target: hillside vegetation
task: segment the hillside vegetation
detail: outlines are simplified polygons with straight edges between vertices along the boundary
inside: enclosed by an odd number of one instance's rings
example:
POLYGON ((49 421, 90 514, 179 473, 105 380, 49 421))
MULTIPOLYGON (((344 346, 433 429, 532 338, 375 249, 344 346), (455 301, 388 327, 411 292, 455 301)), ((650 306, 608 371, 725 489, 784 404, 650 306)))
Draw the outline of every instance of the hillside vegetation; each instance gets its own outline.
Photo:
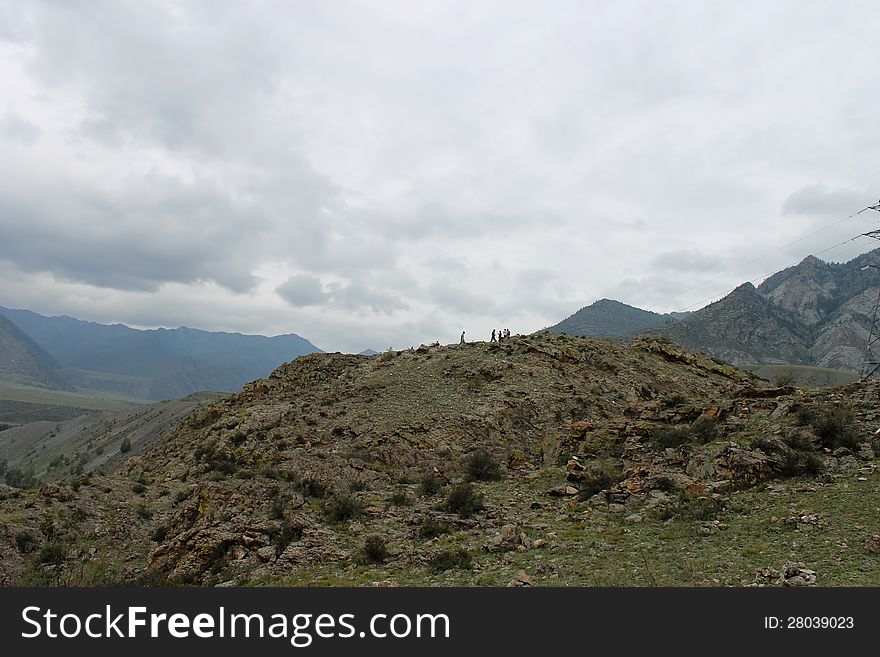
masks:
POLYGON ((555 335, 538 335, 451 347, 427 347, 371 357, 322 353, 297 359, 228 398, 198 409, 153 448, 125 462, 114 475, 91 474, 37 489, 0 487, 0 580, 6 583, 311 584, 617 585, 878 584, 880 537, 876 509, 878 486, 873 439, 880 417, 880 388, 875 383, 807 391, 773 386, 726 364, 655 339, 638 340, 629 345, 555 335))

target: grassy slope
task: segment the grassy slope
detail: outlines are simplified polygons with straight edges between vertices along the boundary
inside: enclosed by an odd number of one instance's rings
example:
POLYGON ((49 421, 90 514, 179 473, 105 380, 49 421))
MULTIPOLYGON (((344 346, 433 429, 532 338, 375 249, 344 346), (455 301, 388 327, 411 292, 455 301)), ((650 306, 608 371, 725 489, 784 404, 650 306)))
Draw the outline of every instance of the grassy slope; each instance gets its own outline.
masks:
MULTIPOLYGON (((400 567, 391 559, 387 565, 367 566, 351 563, 327 562, 258 584, 356 586, 388 581, 401 585, 459 585, 506 586, 514 580, 519 570, 525 570, 539 586, 741 586, 753 583, 756 568, 770 566, 779 569, 785 561, 801 561, 817 572, 819 586, 880 586, 880 554, 869 552, 864 541, 878 530, 880 475, 866 474, 863 482, 854 477, 822 486, 811 480, 792 479, 731 495, 727 510, 716 518, 728 528, 713 534, 703 534, 701 521, 645 519, 637 524, 623 520, 629 512, 614 513, 597 509, 569 508, 566 502, 544 497, 542 510, 530 510, 533 483, 519 479, 480 485, 490 505, 506 507, 511 522, 527 520, 532 541, 555 533, 555 547, 491 554, 482 549, 489 536, 483 531, 464 531, 424 544, 433 551, 463 547, 475 555, 474 569, 432 574, 428 565, 400 567), (784 521, 805 511, 819 514, 820 525, 790 525, 784 521)), ((355 553, 363 541, 363 534, 350 532, 349 549, 355 553)), ((429 509, 436 501, 415 499, 415 504, 429 509)), ((564 479, 558 471, 546 483, 559 483, 564 479)))
POLYGON ((858 381, 859 377, 857 373, 844 370, 804 365, 786 365, 750 365, 742 366, 743 369, 769 381, 775 381, 779 376, 789 375, 793 377, 795 385, 802 387, 819 387, 845 385, 858 381))
POLYGON ((75 392, 60 390, 49 390, 0 381, 0 399, 50 405, 102 410, 114 410, 133 407, 145 403, 141 400, 99 391, 79 390, 75 392))

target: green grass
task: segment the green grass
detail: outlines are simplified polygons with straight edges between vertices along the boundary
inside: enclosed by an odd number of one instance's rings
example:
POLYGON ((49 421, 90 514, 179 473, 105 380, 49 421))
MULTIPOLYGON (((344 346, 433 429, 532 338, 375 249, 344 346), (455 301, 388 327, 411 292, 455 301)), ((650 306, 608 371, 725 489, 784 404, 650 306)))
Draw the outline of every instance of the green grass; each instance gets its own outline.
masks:
POLYGON ((748 365, 741 368, 769 381, 774 383, 781 375, 791 375, 794 380, 793 385, 801 387, 822 387, 838 385, 846 385, 859 380, 858 373, 845 370, 803 365, 793 365, 784 364, 780 365, 748 365))
MULTIPOLYGON (((753 583, 756 569, 769 566, 778 569, 787 561, 801 561, 817 572, 819 586, 880 586, 880 555, 869 552, 864 542, 871 534, 880 532, 880 475, 870 474, 864 482, 851 475, 824 486, 807 477, 773 482, 785 484, 783 493, 771 495, 764 486, 730 495, 726 509, 715 518, 728 527, 711 535, 701 532, 702 521, 683 519, 664 521, 640 510, 645 519, 638 524, 623 521, 628 512, 614 514, 603 509, 567 508, 565 501, 542 501, 544 509, 529 510, 530 498, 517 502, 517 494, 527 490, 521 482, 504 482, 484 487, 488 507, 505 508, 510 521, 520 521, 529 528, 540 527, 535 537, 556 533, 556 547, 488 554, 482 548, 488 534, 479 530, 467 530, 440 537, 419 549, 427 557, 420 563, 403 565, 391 563, 372 566, 342 562, 317 563, 295 570, 280 580, 250 582, 259 585, 360 586, 387 580, 402 586, 507 586, 521 569, 530 574, 538 586, 741 586, 753 583), (472 570, 431 571, 430 555, 463 548, 475 556, 472 570), (821 525, 798 529, 783 521, 804 511, 820 514, 821 525)), ((349 547, 353 552, 358 548, 354 535, 349 547)))
POLYGON ((0 382, 0 399, 50 405, 101 410, 115 410, 129 408, 147 403, 145 401, 105 392, 85 390, 71 391, 43 389, 6 382, 0 382))

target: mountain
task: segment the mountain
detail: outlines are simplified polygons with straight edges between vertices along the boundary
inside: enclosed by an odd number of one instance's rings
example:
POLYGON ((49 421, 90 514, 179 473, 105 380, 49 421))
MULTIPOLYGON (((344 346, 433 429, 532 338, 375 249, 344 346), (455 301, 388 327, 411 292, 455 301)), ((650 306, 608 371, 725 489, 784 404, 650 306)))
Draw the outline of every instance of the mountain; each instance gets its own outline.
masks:
POLYGON ((800 263, 770 276, 756 288, 749 283, 744 284, 719 301, 693 313, 682 322, 644 331, 648 334, 665 336, 683 345, 740 365, 752 365, 788 363, 858 371, 862 365, 874 304, 880 294, 880 271, 871 265, 880 265, 880 250, 874 250, 845 263, 828 263, 810 255, 800 263))
POLYGON ((55 372, 59 366, 55 360, 24 333, 11 321, 0 315, 0 380, 18 384, 41 388, 58 389, 65 387, 55 372))
POLYGON ((680 313, 672 314, 662 314, 640 309, 611 299, 602 299, 581 309, 563 321, 544 330, 548 332, 574 336, 604 338, 628 335, 677 321, 685 314, 680 313))
POLYGON ((245 383, 267 375, 280 364, 305 354, 321 351, 315 345, 294 333, 272 337, 205 331, 187 328, 138 330, 120 324, 106 325, 65 317, 48 317, 26 310, 14 310, 0 307, 0 314, 13 322, 58 364, 56 376, 71 386, 126 395, 135 398, 154 400, 178 398, 200 390, 228 392, 237 390, 245 383))
POLYGON ((745 283, 722 299, 693 314, 684 321, 662 327, 653 332, 669 338, 677 343, 723 359, 734 364, 751 363, 808 363, 810 356, 808 345, 810 331, 786 311, 778 307, 759 293, 751 283, 745 283))
POLYGON ((86 473, 37 488, 19 469, 9 470, 0 486, 0 585, 215 585, 432 586, 447 585, 740 586, 753 583, 783 583, 783 575, 826 585, 879 585, 873 539, 878 482, 872 439, 880 404, 880 382, 804 391, 772 387, 731 366, 659 339, 636 339, 629 344, 538 333, 490 344, 483 342, 386 352, 373 357, 334 353, 308 355, 284 365, 233 395, 195 410, 174 429, 108 474, 86 473), (809 528, 822 540, 799 540, 809 528), (853 546, 841 562, 839 545, 853 546))
POLYGON ((358 355, 369 356, 374 356, 379 354, 379 352, 369 348, 368 348, 358 353, 360 354, 358 355))

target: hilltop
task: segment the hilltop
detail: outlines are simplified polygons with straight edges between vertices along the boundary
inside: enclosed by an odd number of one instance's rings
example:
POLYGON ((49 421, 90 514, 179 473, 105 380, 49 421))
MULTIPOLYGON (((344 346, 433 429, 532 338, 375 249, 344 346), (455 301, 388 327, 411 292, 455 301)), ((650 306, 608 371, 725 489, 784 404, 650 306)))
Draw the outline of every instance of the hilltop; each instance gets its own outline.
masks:
POLYGON ((880 414, 880 385, 864 384, 809 392, 773 387, 729 365, 657 339, 639 339, 628 345, 551 334, 515 337, 499 344, 481 343, 390 352, 370 357, 334 353, 303 356, 229 397, 198 409, 151 449, 125 462, 113 475, 88 474, 34 491, 0 487, 0 580, 7 583, 300 584, 595 584, 739 585, 764 580, 833 584, 879 584, 874 495, 878 484, 872 440, 880 414), (794 557, 805 564, 777 570, 794 557), (852 547, 841 556, 841 541, 852 547))
POLYGON ((579 310, 569 317, 555 325, 549 327, 544 331, 574 336, 602 338, 625 336, 680 320, 687 313, 661 314, 641 309, 610 299, 601 299, 579 310))

